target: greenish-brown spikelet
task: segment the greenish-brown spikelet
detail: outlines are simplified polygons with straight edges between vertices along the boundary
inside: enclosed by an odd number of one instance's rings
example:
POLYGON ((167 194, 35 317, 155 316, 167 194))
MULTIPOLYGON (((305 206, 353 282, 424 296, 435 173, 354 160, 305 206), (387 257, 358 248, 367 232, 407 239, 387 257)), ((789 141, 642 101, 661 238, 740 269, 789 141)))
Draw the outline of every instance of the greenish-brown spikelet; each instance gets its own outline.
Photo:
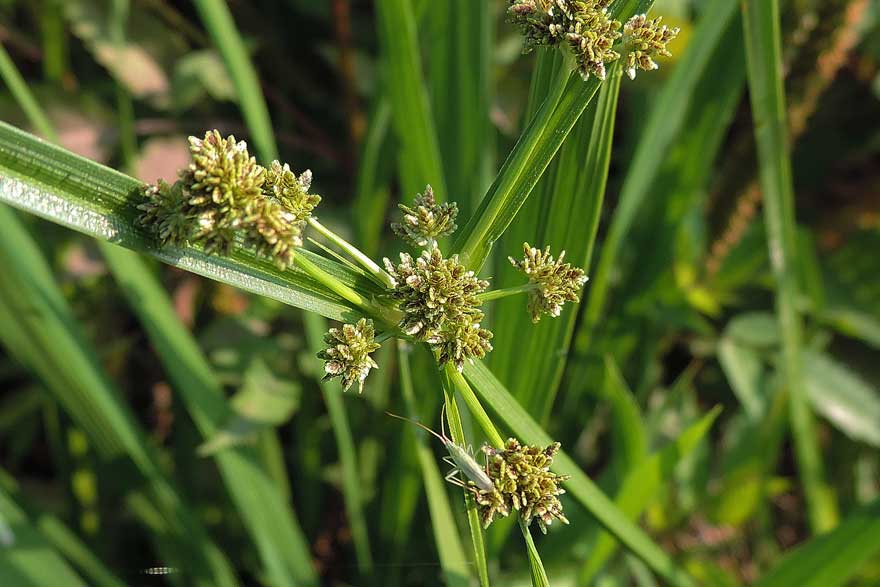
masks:
POLYGON ((242 224, 245 234, 245 244, 253 248, 260 255, 270 259, 282 270, 286 269, 293 261, 296 247, 302 246, 303 242, 301 236, 304 222, 297 220, 294 214, 290 212, 282 205, 267 198, 261 198, 249 209, 249 215, 244 218, 242 224))
POLYGON ((434 244, 438 239, 451 235, 456 229, 455 219, 458 213, 457 203, 437 203, 432 188, 428 185, 424 193, 417 195, 412 206, 398 204, 404 215, 400 223, 392 223, 391 227, 393 232, 404 241, 414 246, 423 247, 434 244))
POLYGON ((325 335, 324 341, 328 346, 319 352, 317 356, 325 361, 325 380, 341 377, 343 388, 347 391, 353 383, 358 382, 359 388, 359 393, 363 391, 364 382, 370 370, 379 367, 370 355, 381 346, 375 342, 375 330, 372 320, 362 318, 355 324, 345 324, 340 328, 331 328, 325 335))
POLYGON ((560 443, 554 443, 544 448, 522 444, 514 438, 509 438, 502 450, 484 446, 483 450, 487 457, 486 472, 495 485, 494 491, 473 490, 484 526, 488 526, 496 517, 508 515, 511 509, 518 511, 523 521, 529 524, 536 519, 543 533, 555 518, 567 524, 558 496, 565 493, 560 484, 569 478, 550 471, 553 459, 560 449, 560 443))
POLYGON ((632 17, 625 25, 624 30, 625 45, 628 51, 626 58, 626 72, 631 79, 635 78, 637 70, 652 71, 660 66, 654 61, 658 57, 663 56, 667 57, 672 56, 666 45, 678 35, 680 29, 661 25, 662 17, 658 17, 652 20, 647 19, 646 14, 641 14, 632 17))
POLYGON ((321 196, 308 193, 311 186, 312 178, 311 171, 307 170, 297 177, 287 164, 282 164, 277 160, 272 162, 266 173, 266 180, 263 187, 264 193, 278 202, 292 214, 297 221, 307 221, 314 208, 321 202, 321 196))
POLYGON ((157 239, 161 245, 182 246, 192 238, 194 230, 194 223, 189 215, 187 199, 181 182, 170 185, 162 179, 155 185, 148 185, 144 191, 145 200, 137 208, 143 212, 139 218, 139 223, 152 229, 157 239))
POLYGON ((437 350, 441 364, 451 360, 461 369, 464 360, 482 357, 491 350, 491 333, 479 326, 484 316, 478 295, 488 288, 488 282, 477 278, 475 274, 460 263, 457 255, 445 259, 437 248, 424 251, 417 259, 406 253, 400 253, 400 263, 394 266, 388 258, 384 260, 386 269, 396 283, 390 295, 398 301, 404 316, 399 325, 403 332, 419 340, 426 341, 437 350))
POLYGON ((583 270, 564 262, 565 251, 561 252, 558 259, 554 259, 548 246, 543 251, 524 243, 524 259, 519 261, 511 257, 509 259, 512 265, 526 274, 534 288, 529 292, 528 309, 534 322, 538 322, 544 313, 558 318, 566 301, 578 302, 580 290, 588 279, 583 270))

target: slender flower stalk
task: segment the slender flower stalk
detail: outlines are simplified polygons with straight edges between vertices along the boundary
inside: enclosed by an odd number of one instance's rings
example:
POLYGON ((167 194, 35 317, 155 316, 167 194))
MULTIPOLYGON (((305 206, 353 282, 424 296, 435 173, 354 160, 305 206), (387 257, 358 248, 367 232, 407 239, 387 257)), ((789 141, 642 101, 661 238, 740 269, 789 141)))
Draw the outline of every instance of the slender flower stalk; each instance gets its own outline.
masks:
POLYGON ((363 267, 369 274, 377 279, 381 285, 389 288, 393 288, 395 284, 393 278, 382 268, 359 249, 325 226, 321 223, 313 216, 310 216, 307 223, 319 233, 343 250, 363 267))
POLYGON ((525 293, 531 293, 535 291, 538 286, 532 283, 528 283, 520 285, 496 290, 485 291, 477 296, 480 301, 483 302, 491 301, 525 293))

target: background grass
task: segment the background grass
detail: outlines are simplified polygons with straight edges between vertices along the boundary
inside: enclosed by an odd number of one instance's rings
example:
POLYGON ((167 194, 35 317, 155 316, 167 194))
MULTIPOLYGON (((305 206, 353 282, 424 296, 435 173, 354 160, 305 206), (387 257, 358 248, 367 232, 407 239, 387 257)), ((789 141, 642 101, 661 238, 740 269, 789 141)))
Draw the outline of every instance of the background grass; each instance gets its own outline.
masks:
MULTIPOLYGON (((880 309, 877 74, 880 55, 876 5, 865 0, 788 1, 658 0, 653 11, 684 30, 658 72, 600 84, 567 77, 560 53, 520 57, 518 33, 503 21, 504 2, 385 0, 214 2, 0 1, 0 119, 0 199, 86 234, 156 256, 171 267, 4 207, 0 212, 0 460, 0 584, 24 585, 544 584, 559 585, 873 585, 880 581, 880 531, 877 527, 880 309), (326 318, 340 321, 356 314, 350 303, 297 270, 283 273, 243 252, 220 265, 194 251, 155 251, 132 222, 131 193, 144 181, 174 177, 188 136, 215 127, 247 140, 263 162, 279 153, 297 169, 313 169, 321 220, 375 256, 400 250, 386 229, 396 201, 408 201, 427 184, 463 210, 453 246, 498 286, 516 283, 505 257, 519 255, 522 242, 567 249, 567 260, 589 268, 583 303, 532 327, 521 298, 500 301, 490 309, 496 351, 459 377, 441 377, 426 352, 385 343, 362 397, 316 381, 315 347, 326 318), (477 533, 458 490, 442 482, 441 446, 383 412, 405 413, 438 428, 440 403, 458 408, 452 433, 475 444, 512 434, 528 442, 562 441, 557 471, 572 474, 564 504, 571 524, 526 539, 510 520, 477 533), (29 138, 14 125, 128 174, 121 175, 29 138), (154 565, 177 569, 167 577, 141 574, 154 565)), ((377 288, 345 265, 309 256, 363 297, 377 288)), ((611 4, 616 15, 644 10, 652 3, 623 0, 611 4)))

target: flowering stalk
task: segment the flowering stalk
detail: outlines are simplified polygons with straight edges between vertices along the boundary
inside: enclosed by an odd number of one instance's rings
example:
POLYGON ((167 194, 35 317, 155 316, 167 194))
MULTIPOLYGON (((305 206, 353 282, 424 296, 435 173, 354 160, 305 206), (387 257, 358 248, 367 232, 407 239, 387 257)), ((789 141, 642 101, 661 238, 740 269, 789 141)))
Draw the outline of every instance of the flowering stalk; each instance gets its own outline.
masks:
POLYGON ((530 283, 520 285, 496 290, 492 290, 479 294, 477 297, 483 302, 491 301, 517 295, 523 293, 530 293, 537 289, 537 285, 530 283))
POLYGON ((308 220, 309 225, 326 238, 343 250, 356 261, 372 276, 378 280, 381 285, 390 288, 394 287, 394 281, 388 273, 359 249, 322 224, 312 215, 308 220))

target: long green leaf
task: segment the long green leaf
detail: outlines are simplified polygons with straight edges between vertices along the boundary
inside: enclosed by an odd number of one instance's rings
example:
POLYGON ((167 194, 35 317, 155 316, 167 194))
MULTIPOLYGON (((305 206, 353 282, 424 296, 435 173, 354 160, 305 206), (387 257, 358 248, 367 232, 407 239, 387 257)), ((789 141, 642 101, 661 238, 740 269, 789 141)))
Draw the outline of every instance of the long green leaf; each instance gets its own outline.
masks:
POLYGON ((21 508, 0 488, 0 564, 0 581, 5 585, 20 587, 44 587, 50 585, 57 585, 67 587, 83 587, 87 585, 51 546, 21 508))
MULTIPOLYGON (((163 287, 137 255, 114 245, 102 243, 102 252, 131 307, 139 317, 170 378, 175 390, 183 400, 203 438, 209 439, 233 418, 233 413, 220 384, 203 354, 189 332, 182 325, 163 287)), ((291 507, 281 491, 261 464, 253 447, 239 446, 222 450, 215 456, 220 472, 247 530, 253 538, 269 576, 276 584, 317 584, 308 546, 291 507)))
MULTIPOLYGON (((171 265, 340 321, 351 320, 355 315, 349 303, 296 268, 281 272, 271 263, 241 248, 228 257, 207 256, 197 248, 178 249, 170 247, 156 248, 151 239, 137 223, 139 195, 143 184, 137 180, 42 141, 5 123, 0 122, 0 201, 99 239, 152 255, 171 265)), ((304 251, 299 252, 341 281, 368 298, 378 293, 377 288, 363 275, 343 265, 304 251)))
MULTIPOLYGON (((95 587, 124 587, 124 582, 106 567, 70 528, 53 515, 35 510, 32 504, 27 503, 18 484, 6 471, 0 470, 0 501, 4 501, 8 507, 11 501, 31 520, 34 527, 38 529, 44 540, 73 565, 95 587)), ((62 583, 63 577, 53 577, 53 582, 62 583)), ((4 574, 0 569, 0 578, 4 574)), ((0 518, 4 517, 0 512, 0 518)))
POLYGON ((246 123, 251 133, 257 153, 266 163, 278 157, 278 153, 268 109, 261 91, 258 77, 225 0, 194 0, 195 6, 223 59, 235 87, 246 123))
MULTIPOLYGON (((433 534, 447 585, 464 587, 470 584, 470 573, 446 490, 434 453, 425 441, 425 435, 417 429, 411 429, 407 437, 415 441, 418 458, 427 496, 433 534)), ((409 350, 405 347, 405 343, 398 342, 398 353, 402 391, 408 414, 412 417, 416 415, 415 394, 410 363, 409 350)))
MULTIPOLYGON (((694 450, 709 430, 720 412, 720 408, 715 408, 687 429, 674 441, 642 461, 627 474, 614 501, 615 505, 629 518, 635 520, 652 501, 663 484, 670 482, 677 464, 694 450)), ((617 545, 612 536, 603 532, 592 547, 579 578, 579 583, 587 585, 615 552, 617 545)))
POLYGON ((385 84, 391 104, 392 123, 400 145, 400 165, 403 195, 407 199, 422 191, 426 184, 431 184, 439 199, 449 198, 445 182, 439 144, 420 61, 419 36, 411 0, 377 0, 376 5, 379 35, 384 63, 385 84))
MULTIPOLYGON (((565 452, 560 452, 555 459, 553 468, 557 473, 572 476, 565 486, 570 495, 581 503, 603 526, 612 535, 646 563, 656 573, 671 585, 677 587, 692 587, 694 583, 687 573, 680 569, 669 556, 626 516, 593 482, 565 452)), ((534 445, 549 445, 553 440, 517 402, 487 368, 481 363, 465 365, 464 373, 476 393, 501 419, 521 441, 534 445)))
MULTIPOLYGON (((358 467, 355 445, 345 408, 342 392, 339 384, 322 381, 323 370, 321 361, 315 357, 313 361, 315 375, 317 376, 336 440, 342 470, 343 494, 360 571, 365 576, 369 576, 373 571, 373 563, 364 511, 363 495, 358 467)), ((315 355, 324 347, 323 336, 328 329, 326 320, 313 314, 304 315, 307 340, 311 354, 315 355)))
POLYGON ((56 399, 87 434, 100 455, 105 458, 128 457, 152 491, 151 497, 163 515, 163 535, 174 541, 175 563, 191 570, 198 584, 213 587, 236 585, 234 573, 220 550, 208 538, 203 527, 161 471, 157 458, 143 431, 100 366, 96 352, 87 341, 55 282, 48 264, 32 238, 16 219, 13 211, 3 205, 0 209, 0 260, 4 267, 4 277, 0 282, 0 322, 14 326, 11 334, 8 328, 0 329, 0 336, 11 353, 41 378, 56 399))
MULTIPOLYGON (((640 207, 651 194, 659 172, 665 160, 660 154, 667 152, 677 138, 687 119, 688 105, 696 87, 707 73, 716 47, 736 15, 736 0, 710 0, 702 12, 701 20, 684 56, 674 69, 654 105, 626 177, 608 233, 602 244, 598 265, 587 288, 588 296, 578 346, 579 350, 589 349, 591 334, 600 320, 611 285, 611 275, 618 262, 620 251, 640 207)), ((713 70, 710 75, 718 75, 713 70)))
MULTIPOLYGON (((478 209, 461 231, 453 247, 470 268, 480 269, 494 244, 510 224, 581 115, 603 83, 595 77, 585 80, 563 68, 538 113, 532 120, 512 151, 478 209)), ((635 13, 646 12, 653 4, 653 0, 631 0, 615 3, 611 8, 612 16, 625 20, 635 13)))
POLYGON ((833 527, 837 519, 836 504, 824 481, 824 469, 818 445, 813 416, 804 392, 800 358, 802 333, 801 319, 796 305, 799 289, 795 253, 797 249, 794 198, 785 111, 778 0, 743 0, 743 21, 746 41, 747 67, 753 118, 760 165, 760 175, 764 198, 765 223, 771 263, 776 285, 776 305, 782 342, 782 374, 788 391, 793 435, 799 471, 804 488, 811 528, 817 533, 833 527))
POLYGON ((813 539, 797 548, 785 557, 780 563, 757 582, 754 587, 838 587, 846 584, 849 579, 858 573, 862 565, 880 553, 880 499, 875 501, 853 512, 833 531, 813 539))

